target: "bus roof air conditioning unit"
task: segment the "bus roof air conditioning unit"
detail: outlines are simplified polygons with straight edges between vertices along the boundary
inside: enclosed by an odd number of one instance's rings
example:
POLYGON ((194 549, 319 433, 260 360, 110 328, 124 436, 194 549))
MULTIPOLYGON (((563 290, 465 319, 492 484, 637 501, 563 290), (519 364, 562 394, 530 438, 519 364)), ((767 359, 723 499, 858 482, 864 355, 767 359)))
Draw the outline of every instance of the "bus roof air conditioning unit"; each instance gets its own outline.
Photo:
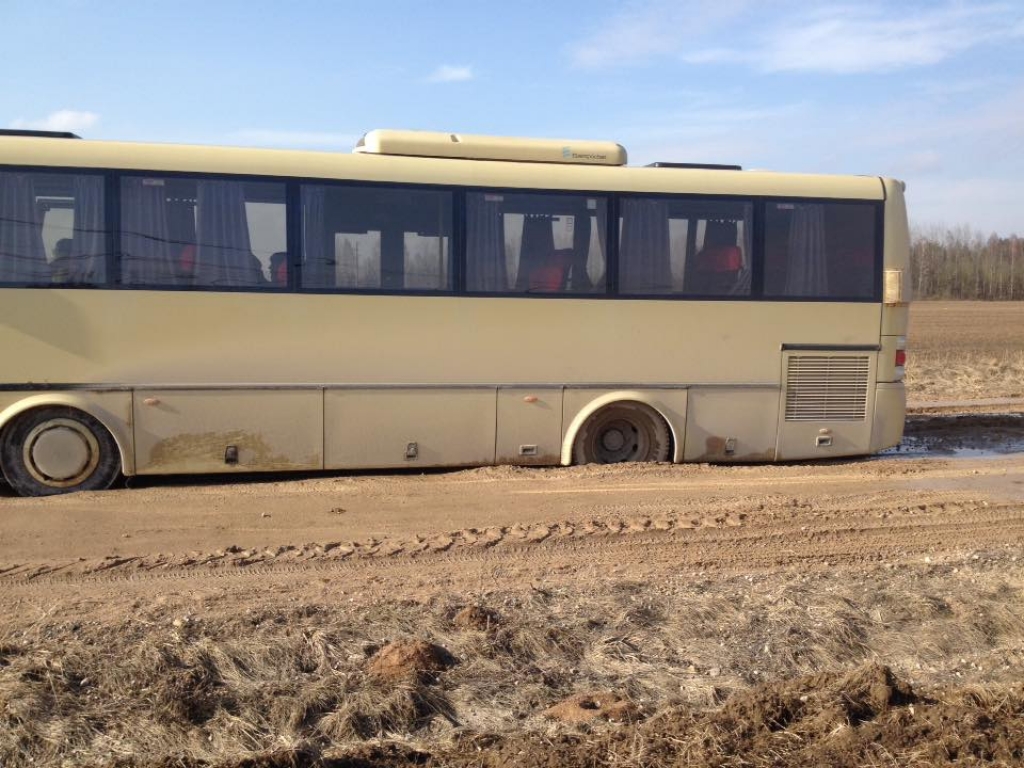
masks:
POLYGON ((363 154, 392 155, 403 156, 589 165, 622 166, 627 162, 627 151, 619 144, 612 142, 582 140, 519 138, 418 131, 387 130, 377 129, 370 132, 360 139, 353 152, 363 154))

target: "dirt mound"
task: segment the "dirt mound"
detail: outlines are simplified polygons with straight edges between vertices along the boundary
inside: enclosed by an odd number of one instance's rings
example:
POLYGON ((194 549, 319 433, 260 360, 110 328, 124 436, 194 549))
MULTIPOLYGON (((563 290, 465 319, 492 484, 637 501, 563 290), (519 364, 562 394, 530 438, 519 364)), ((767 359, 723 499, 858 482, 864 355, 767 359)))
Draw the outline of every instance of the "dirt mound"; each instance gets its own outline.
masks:
POLYGON ((471 605, 463 608, 453 617, 452 622, 456 628, 464 630, 487 631, 494 629, 501 625, 502 621, 500 614, 493 610, 480 605, 471 605))
POLYGON ((386 645, 376 652, 370 659, 367 666, 367 672, 370 676, 383 681, 410 680, 432 680, 440 673, 454 665, 457 661, 444 647, 419 640, 399 640, 386 645))
POLYGON ((844 728, 870 721, 888 712, 893 707, 913 704, 918 700, 909 686, 896 678, 888 667, 870 663, 845 675, 821 673, 788 681, 766 683, 731 697, 720 711, 708 716, 708 724, 735 739, 736 750, 760 749, 759 742, 771 734, 785 730, 805 740, 819 739, 844 728))
POLYGON ((634 722, 641 719, 641 711, 635 704, 610 691, 597 691, 573 695, 544 711, 544 716, 550 719, 573 724, 588 723, 597 720, 606 720, 616 722, 634 722))
POLYGON ((503 767, 512 765, 617 767, 637 765, 627 756, 644 756, 639 764, 669 768, 704 766, 759 768, 786 766, 794 768, 853 768, 868 765, 932 766, 1019 765, 1024 764, 1024 687, 993 689, 969 688, 949 691, 939 699, 919 697, 887 667, 870 663, 845 674, 822 673, 780 682, 770 682, 733 695, 722 708, 706 713, 687 706, 671 709, 633 729, 615 729, 600 735, 567 733, 543 739, 520 736, 497 741, 485 754, 468 754, 468 749, 433 755, 430 765, 503 767))

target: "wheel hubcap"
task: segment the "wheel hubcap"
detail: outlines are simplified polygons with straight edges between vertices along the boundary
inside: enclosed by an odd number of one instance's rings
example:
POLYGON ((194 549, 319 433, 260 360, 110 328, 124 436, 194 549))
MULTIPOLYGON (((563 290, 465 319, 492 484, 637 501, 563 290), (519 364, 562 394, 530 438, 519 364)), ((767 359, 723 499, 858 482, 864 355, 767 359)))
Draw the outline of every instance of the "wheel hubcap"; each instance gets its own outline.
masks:
POLYGON ((598 459, 601 463, 614 463, 635 460, 640 452, 641 437, 639 431, 635 425, 625 420, 619 419, 606 425, 597 436, 596 454, 598 459))
POLYGON ((602 446, 607 450, 612 452, 619 451, 625 443, 625 437, 619 429, 609 429, 602 437, 602 446))
POLYGON ((73 419, 52 419, 36 426, 25 439, 23 457, 25 466, 31 475, 40 482, 52 487, 68 487, 82 482, 89 477, 98 465, 100 449, 96 438, 86 426, 73 419))

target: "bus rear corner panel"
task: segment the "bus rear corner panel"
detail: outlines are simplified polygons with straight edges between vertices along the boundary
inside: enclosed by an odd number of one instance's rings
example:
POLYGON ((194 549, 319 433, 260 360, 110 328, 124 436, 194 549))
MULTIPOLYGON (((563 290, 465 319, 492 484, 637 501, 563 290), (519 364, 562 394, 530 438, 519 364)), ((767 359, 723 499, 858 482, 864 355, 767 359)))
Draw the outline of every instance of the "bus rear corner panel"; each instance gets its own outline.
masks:
POLYGON ((876 388, 872 434, 871 451, 873 453, 899 446, 902 441, 906 419, 906 389, 903 382, 879 383, 876 388))
POLYGON ((820 459, 864 455, 876 450, 875 424, 877 353, 866 350, 814 350, 784 351, 782 388, 779 403, 777 452, 776 457, 778 461, 820 459))

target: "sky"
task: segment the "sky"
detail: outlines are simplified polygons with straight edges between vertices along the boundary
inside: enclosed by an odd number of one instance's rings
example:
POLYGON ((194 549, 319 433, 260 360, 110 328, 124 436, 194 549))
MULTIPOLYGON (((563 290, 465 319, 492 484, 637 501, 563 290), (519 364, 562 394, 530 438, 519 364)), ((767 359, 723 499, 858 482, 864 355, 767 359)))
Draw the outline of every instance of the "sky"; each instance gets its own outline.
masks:
POLYGON ((1024 235, 1024 2, 816 2, 812 0, 625 0, 414 1, 212 0, 0 0, 0 127, 72 130, 89 139, 237 145, 349 151, 363 133, 377 127, 487 134, 617 141, 627 147, 631 165, 658 161, 738 163, 749 169, 895 176, 904 180, 913 228, 968 227, 982 234, 1024 235))

